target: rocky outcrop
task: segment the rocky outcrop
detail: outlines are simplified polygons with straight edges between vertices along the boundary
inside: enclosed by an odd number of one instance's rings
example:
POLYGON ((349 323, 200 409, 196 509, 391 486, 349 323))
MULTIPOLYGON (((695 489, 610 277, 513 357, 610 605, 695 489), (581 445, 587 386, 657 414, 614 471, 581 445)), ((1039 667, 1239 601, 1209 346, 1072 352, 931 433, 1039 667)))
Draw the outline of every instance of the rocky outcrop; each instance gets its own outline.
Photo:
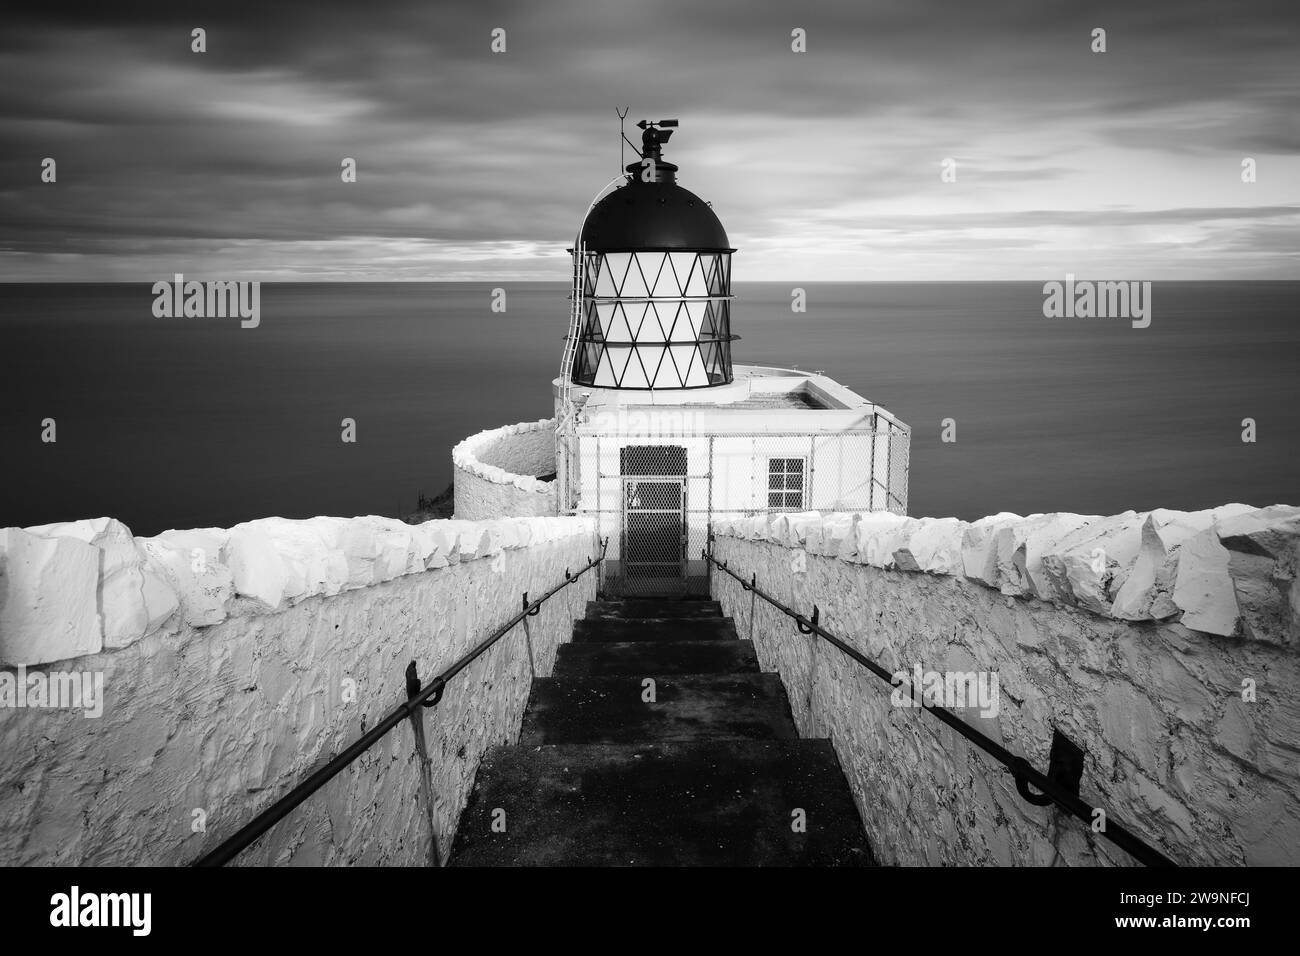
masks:
POLYGON ((231 616, 278 611, 315 596, 330 596, 457 563, 591 531, 584 520, 540 517, 490 521, 434 520, 416 526, 377 515, 357 518, 259 519, 232 527, 168 531, 151 538, 134 538, 127 527, 114 519, 100 518, 21 529, 0 529, 0 665, 41 665, 129 646, 157 632, 217 625, 231 616))
POLYGON ((716 521, 713 534, 771 542, 882 569, 961 577, 1015 598, 1042 600, 1125 621, 1178 621, 1194 631, 1291 645, 1300 640, 1300 587, 1295 579, 1300 543, 1300 508, 1281 505, 1263 508, 1234 504, 1195 512, 1165 510, 1104 516, 1062 513, 1021 516, 1004 512, 968 523, 954 518, 911 518, 884 512, 819 514, 815 512, 716 521))

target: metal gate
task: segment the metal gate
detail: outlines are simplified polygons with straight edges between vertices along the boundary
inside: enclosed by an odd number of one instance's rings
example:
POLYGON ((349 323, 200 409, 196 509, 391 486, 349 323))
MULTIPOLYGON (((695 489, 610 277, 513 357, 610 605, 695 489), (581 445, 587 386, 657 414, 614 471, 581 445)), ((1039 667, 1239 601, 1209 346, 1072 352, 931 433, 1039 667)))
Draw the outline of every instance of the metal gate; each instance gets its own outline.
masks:
POLYGON ((686 509, 685 484, 683 478, 666 476, 639 476, 623 478, 622 563, 623 578, 622 589, 624 594, 679 595, 684 590, 686 535, 685 513, 686 509))

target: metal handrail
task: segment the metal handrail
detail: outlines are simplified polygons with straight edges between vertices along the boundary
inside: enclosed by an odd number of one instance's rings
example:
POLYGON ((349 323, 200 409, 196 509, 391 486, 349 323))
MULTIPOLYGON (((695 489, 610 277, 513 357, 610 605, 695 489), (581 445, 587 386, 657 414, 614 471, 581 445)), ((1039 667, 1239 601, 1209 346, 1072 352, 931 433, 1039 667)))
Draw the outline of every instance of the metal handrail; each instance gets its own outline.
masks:
POLYGON ((447 683, 489 649, 516 625, 528 617, 537 615, 543 603, 603 561, 608 543, 608 537, 601 542, 601 552, 574 575, 566 568, 565 580, 530 603, 525 592, 522 610, 421 688, 414 660, 406 669, 407 700, 393 709, 373 728, 276 802, 258 814, 246 825, 214 849, 193 862, 194 867, 221 867, 249 846, 313 794, 421 707, 432 708, 440 702, 447 683))
MULTIPOLYGON (((1095 809, 1078 796, 1032 767, 1025 758, 1012 753, 941 706, 927 704, 921 699, 922 708, 953 729, 1004 766, 1015 778, 1018 791, 1023 798, 1036 805, 1054 803, 1086 823, 1093 824, 1095 809), (1032 794, 1027 788, 1032 784, 1041 794, 1032 794)), ((755 573, 748 582, 706 549, 702 554, 706 560, 739 582, 744 590, 751 591, 795 621, 800 633, 817 635, 885 681, 892 688, 896 686, 891 673, 818 624, 819 610, 816 604, 809 619, 758 588, 755 573)), ((1173 861, 1129 831, 1103 810, 1105 825, 1100 834, 1147 866, 1178 866, 1173 861)))

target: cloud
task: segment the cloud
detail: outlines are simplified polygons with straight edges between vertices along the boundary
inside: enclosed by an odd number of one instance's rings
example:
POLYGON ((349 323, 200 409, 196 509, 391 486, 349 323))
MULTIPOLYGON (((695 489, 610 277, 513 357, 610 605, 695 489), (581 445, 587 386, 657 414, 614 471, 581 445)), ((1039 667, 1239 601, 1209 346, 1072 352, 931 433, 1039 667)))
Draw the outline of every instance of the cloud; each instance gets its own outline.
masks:
POLYGON ((1300 203, 1300 86, 1292 62, 1297 30, 1286 4, 1192 2, 1146 8, 1128 4, 900 2, 798 6, 772 2, 401 2, 376 6, 291 1, 267 3, 131 3, 25 8, 10 16, 0 49, 0 278, 124 278, 168 270, 176 259, 281 275, 398 278, 567 274, 562 252, 594 190, 616 173, 620 162, 614 106, 683 120, 668 152, 686 186, 712 201, 740 250, 737 278, 859 277, 864 254, 885 274, 948 278, 955 254, 976 275, 1029 274, 1042 264, 1025 251, 1074 242, 1077 261, 1141 261, 1157 272, 1186 272, 1183 247, 1152 239, 1151 225, 1195 221, 1204 276, 1241 274, 1251 240, 1268 268, 1293 269, 1294 239, 1266 226, 1300 203), (1259 160, 1260 182, 1246 187, 1239 178, 1244 155, 1259 160), (507 30, 507 53, 491 54, 488 34, 497 25, 507 30), (190 53, 190 29, 207 29, 208 53, 190 53), (958 183, 941 183, 938 163, 957 157, 958 183), (58 183, 39 182, 42 158, 58 160, 58 183), (808 53, 789 52, 794 26, 808 30, 808 53), (1090 52, 1090 31, 1107 28, 1108 53, 1090 52), (357 159, 358 183, 339 181, 342 158, 357 159))

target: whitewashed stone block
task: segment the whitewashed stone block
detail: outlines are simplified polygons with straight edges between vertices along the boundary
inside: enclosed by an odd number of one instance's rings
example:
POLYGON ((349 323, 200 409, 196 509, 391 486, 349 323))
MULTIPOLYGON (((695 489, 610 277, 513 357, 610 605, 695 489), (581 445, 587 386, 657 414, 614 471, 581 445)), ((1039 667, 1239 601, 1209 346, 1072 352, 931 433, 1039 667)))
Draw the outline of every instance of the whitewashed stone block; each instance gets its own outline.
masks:
POLYGON ((906 539, 905 528, 916 520, 887 512, 870 512, 861 514, 857 527, 856 553, 859 561, 878 568, 886 569, 894 566, 894 552, 906 539))
POLYGON ((1300 611, 1296 603, 1297 566, 1300 562, 1300 508, 1289 506, 1275 506, 1221 519, 1215 526, 1219 539, 1229 554, 1228 568, 1245 637, 1283 645, 1300 640, 1300 611))
POLYGON ((190 626, 201 627, 216 624, 226 619, 230 602, 234 594, 232 575, 224 562, 223 551, 229 533, 224 529, 196 529, 184 531, 171 530, 152 538, 136 538, 149 557, 151 565, 159 570, 177 597, 183 621, 190 626))
POLYGON ((998 582, 997 569, 998 550, 997 536, 1001 528, 1024 520, 1020 515, 1005 512, 979 519, 967 525, 963 532, 962 545, 962 556, 963 572, 966 577, 990 587, 997 587, 998 582))
POLYGON ((277 609, 284 600, 288 578, 283 560, 275 542, 265 528, 246 524, 232 528, 227 547, 227 561, 236 594, 253 599, 269 610, 277 609))
POLYGON ((1058 587, 1056 580, 1044 562, 1045 557, 1055 549, 1057 544, 1094 522, 1100 520, 1100 516, 1065 513, 1056 513, 1043 516, 1045 520, 1029 532, 1024 543, 1024 570, 1033 596, 1050 601, 1069 601, 1068 588, 1058 587))
POLYGON ((962 543, 967 524, 955 518, 922 518, 919 525, 912 533, 906 547, 916 570, 936 574, 959 574, 963 572, 962 543))
POLYGON ((102 621, 97 607, 101 550, 73 537, 46 538, 15 528, 0 529, 0 663, 14 666, 43 664, 100 652, 103 645, 102 621))
POLYGON ((1229 556, 1214 528, 1208 528, 1186 540, 1180 547, 1172 602, 1183 612, 1181 623, 1190 629, 1222 636, 1231 636, 1236 632, 1239 615, 1236 597, 1228 570, 1229 556))

